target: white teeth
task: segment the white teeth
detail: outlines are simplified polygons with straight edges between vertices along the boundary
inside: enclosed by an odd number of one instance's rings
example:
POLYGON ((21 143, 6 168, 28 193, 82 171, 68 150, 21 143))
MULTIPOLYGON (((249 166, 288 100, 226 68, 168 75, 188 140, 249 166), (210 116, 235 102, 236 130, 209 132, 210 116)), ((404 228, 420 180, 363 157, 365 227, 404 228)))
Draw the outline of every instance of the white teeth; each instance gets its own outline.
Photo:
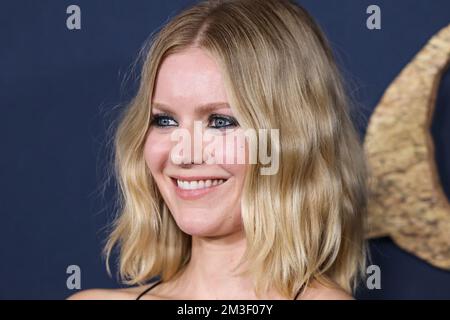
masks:
POLYGON ((188 181, 177 180, 177 184, 179 188, 186 190, 193 190, 206 188, 222 184, 225 180, 221 179, 215 180, 208 180, 188 181))

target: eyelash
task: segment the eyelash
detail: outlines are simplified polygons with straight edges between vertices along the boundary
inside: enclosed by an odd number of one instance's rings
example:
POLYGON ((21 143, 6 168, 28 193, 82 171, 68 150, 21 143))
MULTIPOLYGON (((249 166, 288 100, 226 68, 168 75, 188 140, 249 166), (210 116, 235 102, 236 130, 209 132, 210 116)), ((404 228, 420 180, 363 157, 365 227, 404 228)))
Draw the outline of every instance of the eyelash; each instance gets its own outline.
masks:
MULTIPOLYGON (((212 127, 212 128, 217 129, 223 129, 231 127, 235 127, 239 125, 236 119, 233 117, 222 115, 217 114, 213 114, 208 118, 208 122, 211 122, 213 120, 217 121, 218 120, 223 120, 229 123, 230 124, 225 125, 212 127)), ((157 114, 153 115, 152 114, 150 126, 155 126, 161 128, 171 127, 175 125, 162 125, 159 121, 164 120, 175 121, 172 116, 168 115, 170 114, 160 113, 162 114, 157 114)))

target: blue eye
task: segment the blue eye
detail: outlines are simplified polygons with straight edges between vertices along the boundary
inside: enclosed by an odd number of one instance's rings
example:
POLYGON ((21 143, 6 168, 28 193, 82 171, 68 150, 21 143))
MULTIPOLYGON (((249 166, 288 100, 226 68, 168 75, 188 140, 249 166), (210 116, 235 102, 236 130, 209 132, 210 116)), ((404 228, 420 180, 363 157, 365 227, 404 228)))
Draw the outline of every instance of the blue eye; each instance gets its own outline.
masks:
POLYGON ((209 119, 209 123, 210 127, 217 129, 221 129, 225 128, 234 127, 238 125, 237 121, 233 117, 221 115, 211 115, 209 119))
POLYGON ((165 127, 176 126, 177 124, 176 122, 171 116, 163 114, 156 114, 158 115, 153 115, 151 121, 151 125, 154 125, 158 127, 165 127))
MULTIPOLYGON (((230 116, 220 115, 214 114, 209 117, 208 122, 209 127, 216 129, 224 129, 232 127, 238 126, 237 120, 230 116)), ((170 127, 177 126, 178 124, 173 117, 167 114, 156 114, 152 115, 150 125, 163 128, 166 127, 170 127)))

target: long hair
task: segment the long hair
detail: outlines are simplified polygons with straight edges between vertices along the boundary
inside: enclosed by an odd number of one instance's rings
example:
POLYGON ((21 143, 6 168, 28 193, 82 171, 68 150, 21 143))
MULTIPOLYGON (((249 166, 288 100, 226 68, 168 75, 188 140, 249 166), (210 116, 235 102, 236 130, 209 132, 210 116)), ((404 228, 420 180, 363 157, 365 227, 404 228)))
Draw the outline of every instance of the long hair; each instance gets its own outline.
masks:
POLYGON ((138 92, 121 116, 114 138, 114 171, 119 191, 120 207, 104 251, 108 263, 112 250, 117 247, 119 252, 119 273, 125 284, 141 284, 158 275, 165 282, 178 276, 190 260, 191 237, 179 229, 163 199, 144 161, 143 150, 149 126, 152 96, 158 69, 165 57, 190 47, 198 47, 210 53, 220 66, 233 113, 243 128, 265 129, 272 128, 280 129, 279 171, 273 175, 260 175, 260 164, 252 165, 247 172, 241 200, 241 212, 247 247, 241 262, 246 261, 249 273, 253 276, 257 294, 274 287, 286 297, 291 297, 300 289, 304 290, 313 279, 352 293, 360 276, 364 276, 367 250, 364 235, 367 199, 366 164, 360 139, 350 117, 351 104, 328 42, 319 27, 305 10, 294 2, 283 0, 218 0, 200 2, 176 15, 159 30, 144 49, 144 59, 138 92))

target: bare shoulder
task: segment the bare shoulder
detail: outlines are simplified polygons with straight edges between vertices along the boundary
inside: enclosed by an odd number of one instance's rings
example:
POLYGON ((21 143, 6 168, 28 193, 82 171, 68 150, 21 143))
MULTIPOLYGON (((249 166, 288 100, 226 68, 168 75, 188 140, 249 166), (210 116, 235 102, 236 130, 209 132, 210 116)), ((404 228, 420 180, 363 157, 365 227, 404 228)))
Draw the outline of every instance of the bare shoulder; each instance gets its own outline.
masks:
POLYGON ((67 300, 132 300, 133 296, 128 292, 123 289, 89 289, 87 290, 83 290, 76 293, 68 297, 67 300))
POLYGON ((308 287, 303 294, 298 298, 304 300, 355 300, 355 298, 344 290, 336 286, 328 286, 316 281, 314 281, 312 286, 308 287))
POLYGON ((89 289, 80 291, 68 297, 67 300, 134 300, 138 297, 139 293, 145 290, 148 286, 147 284, 146 286, 112 289, 89 289))

